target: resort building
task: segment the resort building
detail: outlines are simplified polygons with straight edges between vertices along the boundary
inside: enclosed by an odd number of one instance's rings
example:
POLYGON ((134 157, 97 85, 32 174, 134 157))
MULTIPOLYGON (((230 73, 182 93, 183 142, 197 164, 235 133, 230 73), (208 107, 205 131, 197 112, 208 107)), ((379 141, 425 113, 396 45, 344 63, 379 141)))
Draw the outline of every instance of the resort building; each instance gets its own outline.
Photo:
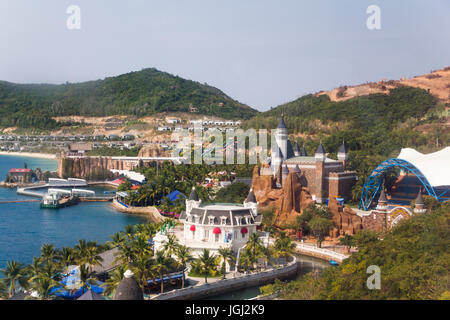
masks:
MULTIPOLYGON (((202 204, 194 187, 186 203, 186 211, 181 214, 180 220, 183 224, 183 228, 181 232, 174 232, 180 242, 190 248, 194 256, 198 256, 203 249, 208 249, 214 253, 220 248, 230 247, 234 253, 238 253, 239 249, 243 248, 248 241, 250 235, 257 232, 257 228, 261 223, 262 219, 262 215, 258 215, 258 205, 252 189, 243 204, 223 204, 219 203, 207 204, 202 204)), ((167 239, 167 234, 159 233, 154 237, 155 247, 157 251, 161 249, 167 239)))
POLYGON ((23 168, 14 168, 9 171, 9 176, 10 182, 23 183, 27 183, 31 181, 31 176, 32 172, 31 169, 23 168))
POLYGON ((351 190, 357 178, 356 171, 346 171, 345 167, 348 156, 348 145, 344 142, 338 151, 337 160, 331 159, 326 156, 326 152, 321 142, 314 155, 308 156, 304 146, 301 149, 296 142, 293 146, 288 137, 288 131, 282 115, 275 136, 275 145, 272 149, 270 160, 270 168, 261 171, 260 175, 271 175, 275 176, 277 185, 281 188, 289 173, 294 172, 298 174, 301 180, 303 186, 308 188, 314 200, 319 203, 326 202, 327 197, 340 197, 346 199, 351 198, 351 190))

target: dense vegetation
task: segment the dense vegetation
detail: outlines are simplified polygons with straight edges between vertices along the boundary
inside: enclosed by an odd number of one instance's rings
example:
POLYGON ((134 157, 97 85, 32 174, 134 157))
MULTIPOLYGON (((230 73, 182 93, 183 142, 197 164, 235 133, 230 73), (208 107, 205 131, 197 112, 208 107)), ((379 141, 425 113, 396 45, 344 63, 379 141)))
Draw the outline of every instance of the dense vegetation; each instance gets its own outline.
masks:
POLYGON ((243 124, 248 128, 276 128, 278 124, 281 113, 285 114, 285 121, 290 133, 300 145, 305 144, 308 154, 313 154, 321 140, 330 157, 335 157, 338 150, 343 140, 349 145, 350 153, 347 168, 358 172, 359 179, 354 191, 354 200, 359 199, 361 189, 366 178, 377 165, 387 158, 397 156, 402 148, 411 147, 423 152, 431 152, 450 144, 450 132, 444 127, 448 117, 445 105, 439 102, 425 90, 411 87, 402 87, 390 90, 389 94, 375 94, 354 98, 346 101, 336 102, 330 101, 329 97, 325 95, 316 96, 308 95, 258 115, 243 124), (418 126, 426 127, 427 130, 417 131, 418 126))
POLYGON ((218 89, 208 85, 188 80, 162 72, 152 68, 100 80, 73 84, 69 83, 59 85, 41 84, 16 84, 0 81, 0 127, 16 126, 26 128, 53 129, 61 125, 50 117, 57 116, 77 115, 92 116, 128 115, 143 116, 155 115, 160 112, 188 112, 191 106, 196 108, 200 114, 212 115, 232 119, 247 119, 256 114, 255 110, 232 99, 218 89))
MULTIPOLYGON (((230 190, 235 190, 231 194, 236 196, 225 198, 225 195, 219 191, 219 199, 214 199, 215 195, 213 188, 203 186, 206 177, 215 175, 219 172, 224 171, 228 173, 223 177, 231 177, 231 172, 235 173, 239 176, 248 176, 251 171, 251 166, 245 165, 193 165, 176 165, 167 161, 158 165, 154 162, 136 169, 139 172, 145 176, 147 182, 142 185, 139 189, 128 193, 129 195, 125 202, 130 205, 137 206, 161 205, 163 211, 167 211, 168 205, 164 199, 167 195, 176 190, 188 196, 194 186, 201 200, 205 203, 213 201, 237 202, 242 203, 244 197, 248 195, 249 186, 239 183, 233 184, 230 190), (236 189, 240 192, 246 192, 237 196, 236 189)), ((179 213, 184 209, 184 203, 183 201, 172 204, 174 212, 179 213)), ((127 182, 119 185, 119 190, 124 191, 128 191, 131 187, 131 183, 127 182)))
POLYGON ((338 267, 330 267, 324 270, 322 274, 309 274, 296 281, 286 284, 279 282, 271 286, 264 287, 263 292, 270 293, 280 290, 280 297, 286 299, 450 299, 449 272, 450 254, 448 250, 450 246, 450 205, 447 201, 432 212, 424 215, 417 215, 408 220, 403 221, 386 234, 378 235, 371 232, 361 232, 353 239, 354 245, 358 247, 358 252, 353 254, 338 267), (371 264, 379 267, 381 271, 381 290, 368 290, 366 283, 370 275, 366 271, 371 264))

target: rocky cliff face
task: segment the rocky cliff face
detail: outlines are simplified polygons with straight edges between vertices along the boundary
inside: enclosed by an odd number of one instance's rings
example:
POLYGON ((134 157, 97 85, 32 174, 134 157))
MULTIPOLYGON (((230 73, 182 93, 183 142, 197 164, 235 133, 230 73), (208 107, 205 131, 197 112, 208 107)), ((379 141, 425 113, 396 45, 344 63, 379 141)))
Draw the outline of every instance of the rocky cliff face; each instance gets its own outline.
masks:
POLYGON ((159 147, 155 146, 145 146, 141 148, 139 152, 138 157, 157 157, 170 156, 169 152, 166 151, 159 147))
MULTIPOLYGON (((295 173, 289 173, 283 185, 283 189, 277 189, 275 180, 272 176, 260 175, 260 171, 257 165, 254 169, 253 174, 252 187, 256 198, 261 208, 268 207, 274 207, 276 216, 274 225, 281 226, 295 223, 297 216, 301 214, 302 210, 306 208, 309 204, 314 202, 307 188, 304 188, 301 183, 301 178, 295 173)), ((263 165, 262 169, 266 168, 269 165, 263 165)))
POLYGON ((328 206, 333 216, 332 218, 334 227, 330 235, 332 238, 336 238, 342 235, 346 234, 353 235, 363 228, 363 223, 362 218, 357 215, 351 208, 342 207, 336 199, 332 198, 329 201, 328 206))
POLYGON ((109 171, 110 169, 127 170, 131 170, 136 167, 137 164, 133 162, 121 160, 112 160, 111 157, 98 157, 68 158, 61 156, 59 159, 57 173, 60 178, 66 178, 70 177, 75 178, 81 178, 91 180, 101 180, 114 177, 114 175, 109 171))

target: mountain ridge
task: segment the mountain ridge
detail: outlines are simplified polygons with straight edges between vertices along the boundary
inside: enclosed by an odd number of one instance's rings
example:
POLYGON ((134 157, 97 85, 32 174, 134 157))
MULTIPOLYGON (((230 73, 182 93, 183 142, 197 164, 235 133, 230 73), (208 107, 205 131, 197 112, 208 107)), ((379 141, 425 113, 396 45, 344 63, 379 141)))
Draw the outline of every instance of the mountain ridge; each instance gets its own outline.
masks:
POLYGON ((38 125, 29 117, 34 117, 41 120, 47 127, 58 126, 52 121, 51 117, 77 115, 92 116, 133 115, 138 117, 153 115, 162 112, 193 112, 199 114, 234 119, 248 119, 255 115, 258 111, 230 97, 218 88, 191 80, 187 80, 153 68, 148 68, 102 79, 75 83, 55 84, 18 84, 0 80, 0 126, 7 127, 15 126, 20 127, 32 127, 38 125))

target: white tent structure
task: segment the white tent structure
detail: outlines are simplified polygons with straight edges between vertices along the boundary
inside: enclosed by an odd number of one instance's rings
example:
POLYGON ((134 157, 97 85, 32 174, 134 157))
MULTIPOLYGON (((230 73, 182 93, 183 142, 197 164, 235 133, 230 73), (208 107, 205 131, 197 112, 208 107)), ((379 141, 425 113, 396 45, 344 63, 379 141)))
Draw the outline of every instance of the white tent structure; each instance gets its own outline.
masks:
POLYGON ((125 176, 132 180, 142 183, 145 181, 145 176, 141 174, 134 171, 124 170, 110 169, 111 172, 120 174, 125 176))
POLYGON ((422 173, 427 179, 431 186, 435 187, 442 186, 450 186, 450 146, 436 152, 428 154, 423 154, 411 148, 403 148, 397 158, 407 161, 413 165, 422 172, 422 173))

